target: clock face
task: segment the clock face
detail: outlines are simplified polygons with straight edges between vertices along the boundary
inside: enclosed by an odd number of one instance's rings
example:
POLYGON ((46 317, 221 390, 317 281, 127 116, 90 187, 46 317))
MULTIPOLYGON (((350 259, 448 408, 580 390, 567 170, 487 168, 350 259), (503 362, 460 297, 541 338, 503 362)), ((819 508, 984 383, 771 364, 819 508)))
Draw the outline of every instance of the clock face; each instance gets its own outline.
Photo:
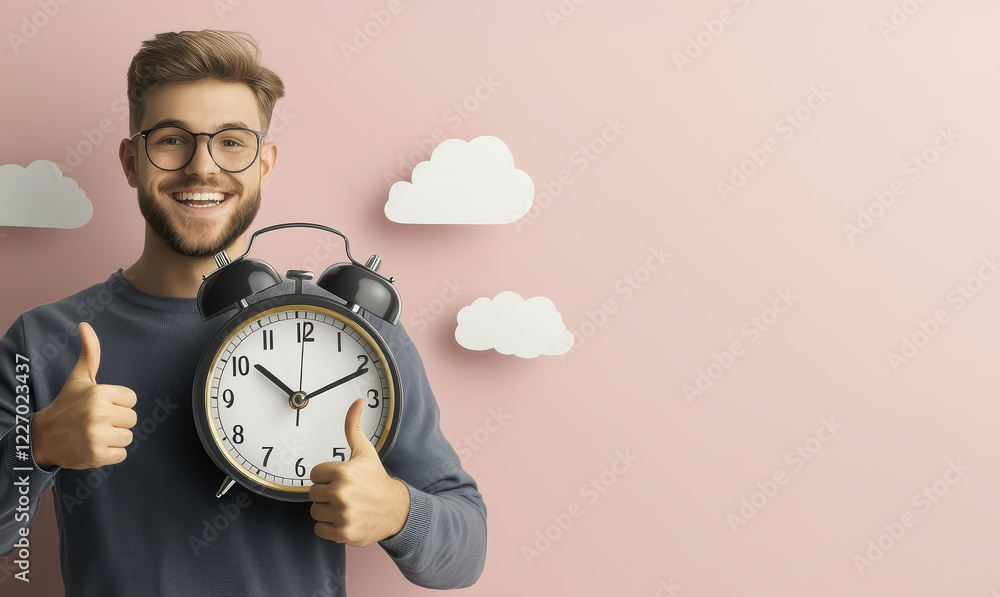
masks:
POLYGON ((234 479, 263 495, 291 501, 308 501, 311 469, 321 462, 350 460, 351 454, 344 428, 347 410, 359 397, 367 401, 361 419, 365 434, 383 457, 393 443, 399 414, 397 372, 384 340, 364 320, 337 304, 303 295, 291 295, 263 301, 236 315, 217 335, 206 351, 195 386, 195 415, 202 441, 217 464, 234 479))

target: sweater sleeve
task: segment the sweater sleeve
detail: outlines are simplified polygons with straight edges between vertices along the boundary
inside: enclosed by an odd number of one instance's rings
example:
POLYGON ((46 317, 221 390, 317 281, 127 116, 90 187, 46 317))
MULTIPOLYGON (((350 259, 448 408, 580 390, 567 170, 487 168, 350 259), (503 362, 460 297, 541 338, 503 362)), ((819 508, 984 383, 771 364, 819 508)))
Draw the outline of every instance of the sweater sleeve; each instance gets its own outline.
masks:
POLYGON ((31 422, 36 410, 36 402, 33 392, 33 369, 26 347, 23 316, 20 316, 0 341, 0 526, 0 556, 8 556, 17 548, 28 544, 26 535, 42 495, 53 486, 58 466, 47 472, 39 468, 32 457, 30 436, 31 422))
POLYGON ((410 495, 410 511, 403 528, 398 534, 379 543, 409 581, 420 586, 439 589, 460 588, 472 585, 479 579, 485 564, 487 531, 486 508, 476 482, 462 467, 459 457, 445 438, 439 426, 440 413, 420 357, 403 327, 375 324, 389 345, 398 365, 403 391, 403 404, 397 441, 384 463, 387 472, 405 483, 410 495))

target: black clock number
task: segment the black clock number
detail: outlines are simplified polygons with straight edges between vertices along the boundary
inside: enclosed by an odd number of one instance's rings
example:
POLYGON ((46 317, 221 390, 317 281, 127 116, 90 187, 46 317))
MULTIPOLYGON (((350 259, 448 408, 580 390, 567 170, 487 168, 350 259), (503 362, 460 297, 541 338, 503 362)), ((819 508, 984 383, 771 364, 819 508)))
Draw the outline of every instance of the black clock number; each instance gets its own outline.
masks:
POLYGON ((340 461, 346 461, 346 451, 345 453, 346 448, 342 447, 334 447, 333 450, 333 458, 339 458, 340 461))
POLYGON ((366 366, 368 364, 369 360, 367 356, 363 355, 358 355, 358 357, 357 358, 362 360, 362 363, 359 365, 358 370, 360 370, 366 366))
POLYGON ((233 391, 230 389, 224 389, 222 397, 223 401, 225 404, 226 408, 230 408, 233 404, 235 399, 233 391))
POLYGON ((242 444, 244 440, 243 431, 243 425, 235 425, 233 429, 233 439, 234 443, 238 444, 242 444))
POLYGON ((273 330, 263 330, 263 350, 273 350, 273 330))
POLYGON ((310 342, 314 342, 316 339, 311 337, 312 333, 314 330, 314 324, 311 322, 300 322, 296 324, 297 334, 297 343, 310 342))
POLYGON ((368 408, 378 408, 380 401, 378 397, 378 391, 374 389, 370 389, 368 392, 368 397, 372 399, 375 402, 368 404, 368 408))
POLYGON ((236 377, 237 375, 244 376, 248 374, 250 369, 250 365, 248 357, 244 355, 232 360, 234 364, 233 371, 233 376, 236 377))
POLYGON ((266 467, 267 465, 268 459, 273 449, 273 447, 262 447, 263 450, 267 450, 263 461, 263 466, 266 467))
POLYGON ((298 477, 304 477, 306 473, 306 468, 301 464, 303 459, 305 458, 301 458, 296 461, 295 468, 295 472, 298 477))

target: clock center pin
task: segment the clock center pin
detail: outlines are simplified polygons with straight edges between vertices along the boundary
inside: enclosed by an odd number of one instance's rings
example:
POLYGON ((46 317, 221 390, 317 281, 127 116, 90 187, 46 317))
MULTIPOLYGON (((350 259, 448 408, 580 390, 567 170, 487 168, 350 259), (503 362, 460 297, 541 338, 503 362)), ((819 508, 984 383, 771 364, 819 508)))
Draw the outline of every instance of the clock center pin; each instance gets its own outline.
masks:
POLYGON ((292 408, 297 409, 301 409, 305 407, 309 401, 307 397, 305 392, 299 391, 292 394, 289 399, 289 403, 292 408))

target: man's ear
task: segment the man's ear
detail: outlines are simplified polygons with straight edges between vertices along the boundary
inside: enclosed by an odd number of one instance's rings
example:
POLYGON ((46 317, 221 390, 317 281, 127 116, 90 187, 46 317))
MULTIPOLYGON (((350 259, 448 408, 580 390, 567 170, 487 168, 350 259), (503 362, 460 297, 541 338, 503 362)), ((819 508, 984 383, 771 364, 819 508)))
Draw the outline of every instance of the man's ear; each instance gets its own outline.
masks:
POLYGON ((119 158, 127 180, 130 186, 134 188, 138 188, 138 177, 136 169, 136 162, 137 160, 135 143, 129 139, 122 139, 119 149, 119 158))
POLYGON ((262 190, 265 188, 273 172, 277 156, 277 148, 275 143, 268 142, 262 145, 260 152, 260 186, 262 190))

